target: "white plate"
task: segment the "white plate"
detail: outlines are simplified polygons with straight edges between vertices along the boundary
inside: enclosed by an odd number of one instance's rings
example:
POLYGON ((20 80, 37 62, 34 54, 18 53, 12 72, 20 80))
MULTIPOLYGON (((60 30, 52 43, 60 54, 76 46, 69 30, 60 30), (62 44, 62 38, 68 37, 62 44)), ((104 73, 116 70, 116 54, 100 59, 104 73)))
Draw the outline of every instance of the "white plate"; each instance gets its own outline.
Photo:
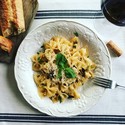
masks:
POLYGON ((33 31, 28 34, 21 44, 18 50, 15 61, 15 77, 17 81, 17 84, 23 96, 27 101, 30 104, 35 108, 41 112, 45 113, 49 115, 61 117, 62 116, 66 117, 80 114, 86 111, 91 108, 94 104, 96 104, 98 100, 103 94, 105 89, 98 86, 92 84, 92 80, 79 89, 80 94, 81 98, 77 100, 67 100, 66 102, 60 103, 53 103, 50 99, 46 98, 41 99, 38 94, 37 88, 35 84, 33 79, 33 75, 31 57, 33 55, 38 51, 43 42, 48 40, 53 36, 60 35, 58 36, 63 36, 67 38, 70 38, 74 36, 74 32, 78 32, 80 41, 84 44, 89 46, 90 58, 96 63, 97 67, 95 71, 95 75, 98 76, 104 76, 108 78, 110 77, 111 71, 111 63, 109 53, 105 44, 96 36, 94 32, 85 26, 82 25, 75 22, 67 21, 54 21, 56 22, 51 22, 40 26, 33 31))

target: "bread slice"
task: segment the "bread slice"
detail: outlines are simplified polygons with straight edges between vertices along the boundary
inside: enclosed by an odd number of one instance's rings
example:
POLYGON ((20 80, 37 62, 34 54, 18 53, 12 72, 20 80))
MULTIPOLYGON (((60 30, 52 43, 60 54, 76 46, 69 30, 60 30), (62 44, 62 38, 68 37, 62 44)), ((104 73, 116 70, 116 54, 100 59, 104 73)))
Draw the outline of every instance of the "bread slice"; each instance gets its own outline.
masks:
POLYGON ((22 0, 0 0, 0 16, 1 14, 0 22, 1 30, 4 37, 7 37, 11 35, 17 35, 25 31, 25 23, 24 18, 23 5, 22 0))
POLYGON ((6 38, 2 36, 0 36, 0 47, 3 51, 7 51, 9 54, 11 51, 13 46, 13 42, 7 38, 6 38))

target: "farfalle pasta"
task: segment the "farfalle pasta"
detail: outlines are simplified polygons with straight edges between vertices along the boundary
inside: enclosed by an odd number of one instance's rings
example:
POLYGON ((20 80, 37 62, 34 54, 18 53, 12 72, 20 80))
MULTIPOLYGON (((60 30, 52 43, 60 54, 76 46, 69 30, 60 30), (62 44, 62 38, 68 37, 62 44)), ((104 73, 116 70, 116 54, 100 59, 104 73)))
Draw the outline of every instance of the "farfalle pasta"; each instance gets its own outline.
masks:
POLYGON ((48 97, 54 102, 62 102, 66 100, 67 99, 76 99, 80 98, 80 94, 77 92, 78 88, 84 84, 89 79, 93 77, 94 75, 94 71, 96 67, 96 65, 89 57, 88 49, 87 48, 80 45, 79 38, 75 36, 69 40, 63 37, 59 36, 54 36, 56 37, 53 37, 48 41, 44 43, 42 47, 44 51, 40 51, 31 57, 32 63, 32 69, 34 70, 34 74, 33 77, 38 89, 38 94, 39 92, 40 97, 48 97))

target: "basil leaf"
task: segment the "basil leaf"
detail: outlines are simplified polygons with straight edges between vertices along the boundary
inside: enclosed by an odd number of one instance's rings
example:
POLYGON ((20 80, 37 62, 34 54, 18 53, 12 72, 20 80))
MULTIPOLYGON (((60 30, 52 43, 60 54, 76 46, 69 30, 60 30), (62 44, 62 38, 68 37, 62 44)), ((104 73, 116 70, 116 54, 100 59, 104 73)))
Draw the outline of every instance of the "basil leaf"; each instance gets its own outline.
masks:
POLYGON ((62 69, 60 67, 58 70, 58 78, 61 79, 62 77, 62 69))
POLYGON ((56 63, 58 67, 60 60, 61 62, 62 57, 63 56, 59 53, 58 55, 57 53, 56 59, 56 63))
POLYGON ((64 55, 60 53, 58 53, 56 57, 56 64, 58 68, 58 76, 57 76, 59 79, 62 78, 62 71, 64 71, 67 78, 75 78, 76 76, 76 75, 73 69, 69 67, 68 62, 64 55))
POLYGON ((64 71, 67 78, 75 78, 76 76, 76 75, 73 69, 69 67, 67 69, 66 67, 64 71))
POLYGON ((65 69, 63 68, 68 67, 68 62, 64 55, 60 53, 58 53, 56 57, 56 63, 58 67, 58 68, 62 68, 65 69))
POLYGON ((64 69, 65 68, 65 64, 63 62, 59 62, 58 67, 64 69))

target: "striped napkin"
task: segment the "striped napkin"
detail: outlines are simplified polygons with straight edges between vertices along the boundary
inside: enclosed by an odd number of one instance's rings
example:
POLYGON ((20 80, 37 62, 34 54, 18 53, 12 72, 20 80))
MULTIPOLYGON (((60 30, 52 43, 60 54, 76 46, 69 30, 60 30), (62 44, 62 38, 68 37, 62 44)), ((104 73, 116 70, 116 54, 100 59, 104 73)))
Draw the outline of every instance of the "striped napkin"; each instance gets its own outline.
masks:
MULTIPOLYGON (((32 125, 40 124, 41 125, 55 125, 55 122, 57 125, 64 124, 90 124, 88 125, 97 124, 99 125, 104 124, 125 124, 125 90, 119 88, 112 90, 107 89, 103 96, 95 106, 88 111, 83 114, 73 117, 68 118, 58 117, 60 118, 55 117, 51 117, 47 115, 41 113, 37 111, 28 104, 24 99, 18 89, 14 77, 14 70, 13 72, 14 65, 12 64, 10 65, 0 64, 0 70, 1 68, 0 77, 0 86, 1 84, 0 91, 0 125, 28 125, 32 123, 32 125)), ((104 17, 100 9, 100 0, 62 0, 64 1, 56 0, 39 0, 39 8, 31 27, 30 31, 38 26, 46 23, 51 21, 60 20, 69 20, 77 22, 85 25, 90 28, 105 42, 112 40, 122 49, 125 50, 125 34, 124 36, 125 28, 120 28, 113 25, 111 30, 110 28, 110 32, 117 28, 117 33, 108 33, 108 31, 100 32, 100 29, 102 29, 101 23, 104 21, 104 17)), ((120 85, 125 85, 125 79, 124 75, 125 71, 125 57, 124 53, 121 57, 115 57, 111 52, 112 66, 112 73, 111 78, 117 81, 120 85)), ((105 24, 102 25, 105 26, 105 24)))

